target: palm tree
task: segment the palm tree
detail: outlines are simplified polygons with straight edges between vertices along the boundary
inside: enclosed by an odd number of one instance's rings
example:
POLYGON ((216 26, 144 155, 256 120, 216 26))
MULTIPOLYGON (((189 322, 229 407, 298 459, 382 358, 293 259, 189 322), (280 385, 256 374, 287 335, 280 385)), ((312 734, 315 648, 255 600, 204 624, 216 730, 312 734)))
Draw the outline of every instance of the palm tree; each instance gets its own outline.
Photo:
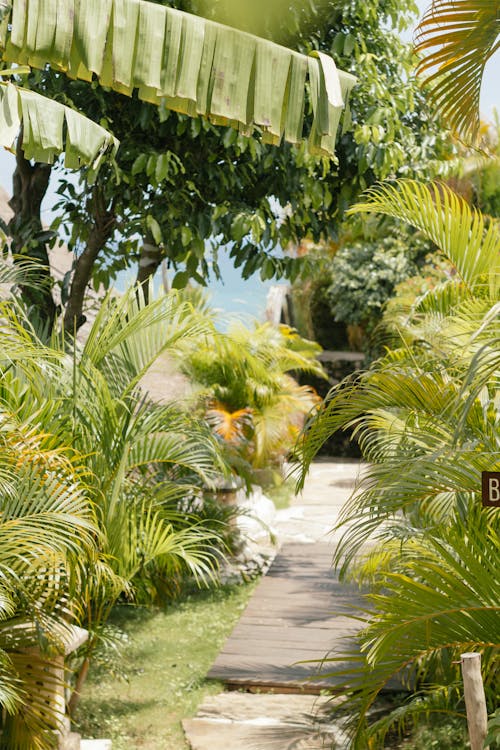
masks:
POLYGON ((483 652, 485 681, 489 698, 493 695, 496 672, 495 657, 500 639, 498 624, 499 588, 497 574, 498 554, 493 551, 499 531, 499 515, 480 507, 481 471, 500 469, 498 423, 500 271, 500 229, 494 220, 487 221, 444 185, 399 181, 373 188, 352 211, 383 213, 410 222, 438 245, 456 269, 447 281, 417 300, 405 319, 386 320, 398 344, 367 371, 333 389, 319 414, 309 423, 302 447, 306 467, 326 436, 336 429, 353 427, 369 464, 358 489, 345 507, 337 530, 342 534, 335 558, 344 572, 372 585, 371 610, 366 614, 358 640, 363 662, 354 652, 341 656, 358 662, 348 678, 349 696, 358 695, 358 711, 353 728, 353 747, 367 747, 368 741, 381 743, 389 727, 412 720, 417 714, 447 711, 460 700, 461 692, 456 662, 461 652, 473 649, 483 652), (379 694, 397 674, 408 688, 421 690, 412 700, 366 730, 366 714, 379 694))
MULTIPOLYGON (((81 613, 74 599, 82 573, 97 560, 96 538, 99 534, 94 506, 89 498, 88 485, 89 474, 81 456, 62 443, 58 437, 39 428, 44 417, 43 408, 36 413, 30 407, 29 377, 39 378, 54 368, 55 360, 34 347, 25 346, 25 331, 8 325, 8 307, 4 302, 1 307, 0 404, 0 657, 1 689, 0 702, 4 711, 0 745, 18 750, 53 748, 54 733, 62 728, 64 717, 64 703, 58 700, 64 689, 64 675, 56 664, 63 656, 74 634, 73 625, 80 622, 81 613)), ((20 270, 16 268, 1 274, 2 278, 19 279, 20 270)))
MULTIPOLYGON (((62 581, 70 580, 73 618, 89 630, 89 640, 82 655, 74 695, 69 707, 74 707, 94 649, 113 604, 123 595, 133 598, 135 586, 152 589, 156 579, 172 580, 187 572, 202 582, 212 577, 216 564, 215 547, 220 546, 220 531, 182 509, 192 497, 201 497, 201 486, 210 485, 213 477, 225 471, 216 443, 207 426, 182 412, 178 407, 153 405, 139 387, 141 376, 160 353, 203 331, 205 324, 187 303, 180 303, 175 292, 144 307, 135 289, 119 298, 108 296, 103 302, 85 343, 68 342, 54 334, 51 344, 41 342, 18 304, 9 301, 2 304, 0 336, 2 347, 0 405, 21 424, 38 424, 41 436, 54 453, 72 451, 68 464, 75 474, 67 483, 77 498, 84 498, 93 523, 90 541, 65 504, 65 486, 55 464, 43 497, 53 513, 62 515, 60 547, 65 540, 65 523, 72 529, 62 581), (92 560, 69 546, 78 533, 82 547, 91 545, 92 560)), ((26 547, 36 559, 48 554, 43 535, 38 536, 32 522, 32 535, 26 539, 26 547)), ((43 746, 42 726, 31 723, 27 743, 20 748, 43 746)), ((55 608, 55 593, 48 597, 56 635, 64 626, 63 610, 55 608)), ((25 489, 17 503, 18 513, 29 513, 36 493, 25 489)), ((5 690, 6 707, 15 712, 15 680, 5 690)), ((12 461, 17 465, 22 455, 31 463, 27 450, 15 445, 12 461)), ((47 722, 53 727, 62 717, 48 714, 47 722)), ((12 629, 11 618, 4 625, 7 635, 12 629)), ((19 276, 19 269, 12 269, 8 278, 19 276)), ((53 564, 62 566, 62 551, 53 564)), ((25 670, 21 659, 18 664, 20 674, 25 670)), ((45 579, 40 579, 40 589, 44 590, 45 579)), ((63 594, 68 597, 68 583, 63 594)))
POLYGON ((333 155, 335 136, 344 104, 356 79, 349 74, 338 72, 332 59, 322 53, 305 56, 258 37, 155 3, 134 3, 127 0, 108 0, 100 5, 98 11, 77 0, 61 0, 57 13, 41 14, 37 5, 37 28, 30 21, 33 11, 21 0, 0 0, 0 47, 6 60, 38 68, 48 65, 73 77, 89 81, 96 75, 101 84, 127 95, 137 90, 140 99, 193 116, 204 115, 220 125, 231 125, 249 136, 257 125, 267 142, 279 143, 283 137, 294 144, 302 141, 307 78, 309 77, 313 116, 308 145, 312 151, 333 155))
POLYGON ((416 53, 424 53, 416 71, 422 74, 430 73, 427 78, 429 96, 439 108, 452 129, 468 143, 477 140, 480 129, 479 109, 481 84, 485 65, 500 47, 500 2, 496 0, 433 0, 431 5, 420 22, 416 32, 416 53))
POLYGON ((324 372, 316 357, 320 350, 318 345, 301 338, 294 330, 286 326, 275 328, 269 324, 256 324, 252 330, 240 323, 233 322, 226 333, 222 334, 213 329, 211 334, 201 337, 183 349, 179 367, 198 385, 198 398, 215 432, 231 450, 233 457, 242 459, 250 468, 249 479, 252 479, 252 470, 278 469, 284 456, 292 449, 306 415, 320 400, 312 387, 299 385, 291 373, 311 373, 324 378, 324 372))

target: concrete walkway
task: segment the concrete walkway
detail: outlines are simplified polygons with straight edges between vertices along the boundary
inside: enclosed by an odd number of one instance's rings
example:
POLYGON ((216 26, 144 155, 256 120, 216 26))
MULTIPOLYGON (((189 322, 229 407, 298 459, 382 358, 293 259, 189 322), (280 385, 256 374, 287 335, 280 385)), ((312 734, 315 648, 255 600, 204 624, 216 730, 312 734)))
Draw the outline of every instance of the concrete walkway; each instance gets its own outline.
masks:
MULTIPOLYGON (((288 694, 286 685, 282 693, 266 694, 243 693, 234 691, 222 693, 205 701, 194 718, 183 722, 185 733, 192 750, 218 750, 225 747, 235 750, 316 750, 347 747, 347 741, 341 726, 331 722, 327 698, 306 694, 288 694)), ((339 461, 317 462, 312 466, 303 493, 295 499, 290 508, 278 512, 273 526, 283 550, 297 549, 302 556, 310 554, 314 548, 321 547, 323 553, 330 548, 332 557, 336 541, 331 533, 340 509, 351 493, 359 474, 360 466, 356 461, 339 461)), ((235 628, 237 635, 241 626, 235 628)), ((282 637, 286 639, 285 629, 282 637)), ((279 567, 279 555, 276 561, 279 567)))

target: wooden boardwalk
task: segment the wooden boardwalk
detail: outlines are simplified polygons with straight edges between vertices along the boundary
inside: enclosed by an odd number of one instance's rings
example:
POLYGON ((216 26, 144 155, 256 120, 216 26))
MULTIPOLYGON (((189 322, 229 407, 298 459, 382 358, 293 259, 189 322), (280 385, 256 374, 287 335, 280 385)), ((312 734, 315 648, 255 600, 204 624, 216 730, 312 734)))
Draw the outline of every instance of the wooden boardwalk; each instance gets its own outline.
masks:
POLYGON ((339 582, 331 567, 332 545, 322 542, 311 544, 289 543, 284 545, 268 572, 260 582, 240 619, 209 672, 208 677, 223 681, 229 689, 273 690, 279 692, 319 693, 323 688, 333 688, 341 681, 329 673, 333 665, 321 662, 328 653, 345 648, 346 642, 360 626, 348 616, 364 605, 358 590, 339 582))

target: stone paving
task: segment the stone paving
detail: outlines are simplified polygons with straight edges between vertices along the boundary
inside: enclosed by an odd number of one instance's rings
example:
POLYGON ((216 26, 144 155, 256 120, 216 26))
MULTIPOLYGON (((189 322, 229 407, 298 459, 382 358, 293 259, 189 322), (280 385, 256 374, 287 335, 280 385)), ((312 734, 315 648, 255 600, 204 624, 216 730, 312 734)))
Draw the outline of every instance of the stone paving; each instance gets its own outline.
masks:
MULTIPOLYGON (((329 698, 310 695, 245 693, 232 691, 213 696, 205 701, 194 718, 183 721, 185 734, 192 750, 219 750, 226 747, 230 750, 318 750, 347 748, 347 741, 341 725, 330 721, 329 698)), ((319 542, 331 544, 333 554, 335 539, 331 533, 340 509, 352 492, 361 468, 357 461, 338 460, 315 463, 311 468, 304 490, 293 502, 290 508, 278 511, 272 522, 272 530, 277 536, 280 544, 299 543, 305 546, 319 542)))

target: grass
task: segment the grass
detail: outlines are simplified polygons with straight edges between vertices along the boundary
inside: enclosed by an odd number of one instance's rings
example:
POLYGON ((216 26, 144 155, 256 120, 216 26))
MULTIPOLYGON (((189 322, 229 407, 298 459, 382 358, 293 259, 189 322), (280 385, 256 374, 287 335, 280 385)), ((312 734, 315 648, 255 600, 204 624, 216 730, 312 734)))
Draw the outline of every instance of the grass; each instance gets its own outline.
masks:
POLYGON ((449 719, 448 721, 437 721, 430 725, 423 725, 414 730, 411 736, 396 746, 400 750, 465 750, 470 747, 467 736, 467 729, 464 722, 449 719))
POLYGON ((204 696, 222 691, 222 684, 206 680, 206 675, 222 644, 240 615, 255 585, 254 583, 193 594, 161 610, 125 605, 116 607, 110 624, 123 634, 122 647, 113 659, 103 659, 91 668, 77 713, 75 727, 85 738, 108 738, 113 740, 113 750, 188 750, 181 724, 181 719, 194 715, 204 696))
MULTIPOLYGON (((110 623, 115 635, 119 634, 120 649, 105 649, 91 669, 77 713, 75 727, 86 738, 111 738, 114 750, 188 750, 181 724, 182 719, 194 715, 205 696, 218 693, 223 689, 222 683, 206 680, 206 675, 225 639, 238 619, 256 584, 252 583, 191 594, 163 609, 124 605, 115 608, 110 623)), ((399 750, 465 750, 468 746, 464 724, 449 721, 420 727, 405 739, 395 739, 387 746, 399 750)))

